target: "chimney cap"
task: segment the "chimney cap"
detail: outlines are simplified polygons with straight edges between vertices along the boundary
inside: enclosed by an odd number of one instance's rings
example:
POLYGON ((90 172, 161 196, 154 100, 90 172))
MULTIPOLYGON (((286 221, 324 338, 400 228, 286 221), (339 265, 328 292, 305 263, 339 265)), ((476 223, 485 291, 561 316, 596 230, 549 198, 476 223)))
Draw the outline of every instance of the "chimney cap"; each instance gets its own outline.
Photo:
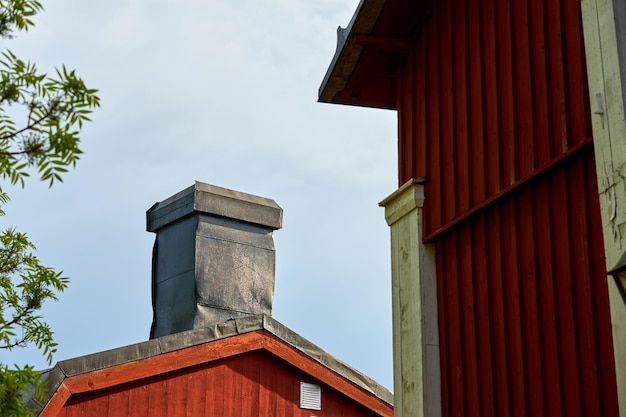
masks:
POLYGON ((276 230, 282 228, 282 209, 274 200, 197 181, 195 184, 161 202, 154 204, 147 212, 147 230, 152 233, 169 224, 193 213, 203 213, 250 223, 270 228, 276 230))

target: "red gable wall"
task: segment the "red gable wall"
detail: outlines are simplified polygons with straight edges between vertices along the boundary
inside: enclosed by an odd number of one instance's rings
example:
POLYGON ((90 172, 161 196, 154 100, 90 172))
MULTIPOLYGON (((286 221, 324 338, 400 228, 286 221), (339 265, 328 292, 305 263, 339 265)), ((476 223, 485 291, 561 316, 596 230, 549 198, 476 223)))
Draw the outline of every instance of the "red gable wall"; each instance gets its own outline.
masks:
POLYGON ((617 403, 606 276, 588 102, 579 2, 568 0, 442 0, 435 3, 399 76, 399 184, 413 177, 427 177, 425 188, 425 241, 436 244, 443 408, 444 416, 617 416, 617 403))
POLYGON ((140 417, 213 416, 217 417, 300 416, 358 416, 369 417, 378 415, 298 370, 267 353, 257 351, 239 355, 154 377, 98 391, 72 396, 58 415, 62 417, 121 417, 125 416, 140 417), (300 382, 322 384, 322 410, 318 411, 299 409, 300 382))

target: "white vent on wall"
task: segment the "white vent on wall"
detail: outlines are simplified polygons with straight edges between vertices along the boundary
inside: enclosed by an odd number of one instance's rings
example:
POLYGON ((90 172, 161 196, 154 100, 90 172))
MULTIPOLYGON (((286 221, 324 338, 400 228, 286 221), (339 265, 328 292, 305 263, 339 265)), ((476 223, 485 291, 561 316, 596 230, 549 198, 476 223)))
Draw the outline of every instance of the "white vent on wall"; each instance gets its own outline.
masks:
POLYGON ((321 387, 318 385, 302 382, 300 384, 300 408, 302 409, 321 410, 321 387))

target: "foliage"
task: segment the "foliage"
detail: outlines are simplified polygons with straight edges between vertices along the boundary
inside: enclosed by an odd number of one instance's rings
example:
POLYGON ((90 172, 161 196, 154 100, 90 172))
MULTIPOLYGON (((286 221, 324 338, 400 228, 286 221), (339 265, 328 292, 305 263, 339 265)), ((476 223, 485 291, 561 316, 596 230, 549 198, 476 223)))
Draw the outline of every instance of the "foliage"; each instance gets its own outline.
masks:
MULTIPOLYGON (((52 186, 56 181, 60 182, 70 166, 74 167, 81 153, 79 132, 93 110, 100 105, 97 90, 89 89, 75 73, 64 66, 52 76, 39 72, 34 64, 20 59, 7 49, 0 59, 0 177, 13 184, 24 186, 30 171, 36 170, 40 179, 52 186)), ((68 281, 61 273, 42 265, 34 253, 35 247, 24 233, 10 229, 0 232, 0 350, 9 350, 33 344, 41 351, 49 364, 56 349, 52 330, 44 321, 40 310, 46 300, 57 300, 57 295, 67 287, 68 281)), ((0 362, 0 416, 31 416, 34 411, 25 409, 23 394, 29 392, 41 400, 45 392, 45 384, 40 373, 29 366, 12 366, 0 362)), ((15 30, 28 30, 33 24, 31 18, 43 9, 38 0, 0 0, 0 38, 11 39, 15 30)), ((9 199, 0 187, 0 215, 5 215, 1 208, 9 199)))
POLYGON ((52 269, 41 265, 36 256, 32 252, 35 248, 24 233, 19 233, 12 229, 8 229, 0 234, 0 313, 0 349, 10 349, 32 343, 42 350, 49 364, 56 347, 52 332, 48 325, 41 320, 42 316, 37 313, 45 300, 57 300, 56 292, 61 292, 67 287, 68 279, 52 269))
POLYGON ((0 364, 0 409, 3 417, 16 417, 35 416, 34 410, 29 410, 25 409, 22 393, 27 392, 34 388, 36 398, 43 398, 45 394, 45 385, 43 382, 42 374, 31 366, 19 367, 17 366, 11 370, 7 365, 0 364))
MULTIPOLYGON (((79 132, 85 122, 94 108, 99 106, 99 99, 96 94, 97 90, 87 88, 82 80, 76 76, 75 71, 69 71, 63 66, 61 70, 56 69, 56 77, 50 77, 44 73, 39 73, 35 64, 19 59, 10 51, 5 51, 0 60, 0 176, 10 180, 11 184, 19 183, 24 187, 24 179, 29 176, 28 169, 35 166, 42 180, 52 185, 55 181, 62 181, 61 175, 67 171, 66 167, 75 165, 81 152, 79 145, 79 132)), ((6 24, 7 20, 13 19, 13 27, 26 29, 32 23, 27 18, 41 8, 38 2, 33 0, 0 0, 0 33, 11 30, 12 26, 6 24), (28 15, 20 19, 16 13, 20 10, 28 11, 28 15)))
POLYGON ((22 30, 28 30, 29 27, 34 25, 31 18, 37 14, 38 12, 44 10, 40 2, 36 0, 0 0, 0 37, 7 38, 11 38, 12 34, 15 29, 22 30))

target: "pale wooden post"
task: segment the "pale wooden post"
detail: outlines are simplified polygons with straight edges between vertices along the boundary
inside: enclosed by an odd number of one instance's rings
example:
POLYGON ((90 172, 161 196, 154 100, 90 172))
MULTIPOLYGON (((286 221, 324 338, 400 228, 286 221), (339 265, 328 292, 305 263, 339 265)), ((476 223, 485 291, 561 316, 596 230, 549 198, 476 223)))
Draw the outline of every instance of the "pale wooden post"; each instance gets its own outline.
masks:
MULTIPOLYGON (((626 121, 624 115, 624 81, 622 77, 625 67, 624 44, 626 36, 626 23, 625 8, 612 0, 582 0, 581 5, 591 106, 595 154, 603 228, 606 263, 608 272, 618 270, 626 252, 626 121), (619 7, 614 9, 616 3, 619 7)), ((620 415, 626 417, 626 305, 617 284, 620 280, 626 286, 626 271, 614 274, 616 279, 609 277, 609 291, 620 415)))
POLYGON ((394 377, 394 417, 428 417, 441 416, 441 388, 438 327, 435 252, 433 245, 426 245, 421 242, 422 232, 422 211, 424 199, 423 179, 412 179, 379 204, 385 208, 385 218, 391 229, 392 294, 394 377))

